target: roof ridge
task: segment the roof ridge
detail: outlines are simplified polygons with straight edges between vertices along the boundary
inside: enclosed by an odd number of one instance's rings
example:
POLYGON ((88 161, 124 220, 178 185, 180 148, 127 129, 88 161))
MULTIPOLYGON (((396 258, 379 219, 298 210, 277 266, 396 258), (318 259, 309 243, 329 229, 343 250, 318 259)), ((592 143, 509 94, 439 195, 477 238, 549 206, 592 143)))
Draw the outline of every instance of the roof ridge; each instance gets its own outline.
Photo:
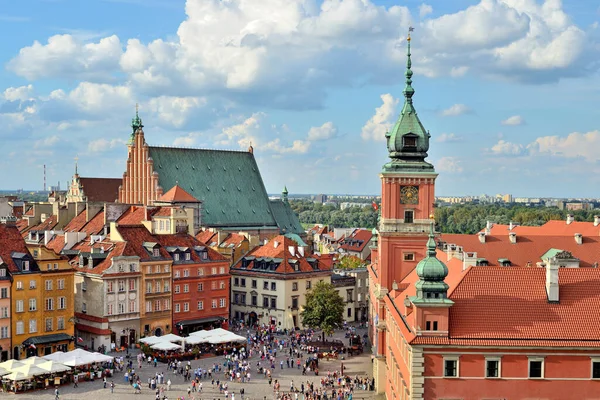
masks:
POLYGON ((166 145, 165 145, 162 145, 158 146, 149 146, 149 148, 163 148, 181 150, 192 150, 213 151, 223 151, 239 153, 243 153, 254 154, 252 153, 251 153, 246 150, 222 149, 198 148, 194 147, 170 146, 166 145))

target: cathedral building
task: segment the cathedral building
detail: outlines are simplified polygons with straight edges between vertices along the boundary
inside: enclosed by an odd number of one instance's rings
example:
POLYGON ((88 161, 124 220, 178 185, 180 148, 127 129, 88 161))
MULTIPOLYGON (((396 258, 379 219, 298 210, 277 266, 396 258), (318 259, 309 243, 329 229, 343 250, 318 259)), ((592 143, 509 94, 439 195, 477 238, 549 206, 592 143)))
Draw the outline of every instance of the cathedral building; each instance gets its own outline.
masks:
POLYGON ((390 161, 384 165, 380 176, 382 183, 381 217, 378 234, 373 235, 369 271, 370 336, 373 347, 373 369, 376 391, 389 400, 446 399, 510 399, 525 398, 548 399, 586 398, 597 391, 600 378, 600 321, 595 317, 600 311, 600 242, 597 237, 599 223, 558 222, 536 229, 491 227, 475 235, 438 235, 432 217, 436 174, 432 165, 425 161, 429 147, 430 136, 421 123, 414 108, 409 36, 404 107, 393 130, 386 135, 390 161))

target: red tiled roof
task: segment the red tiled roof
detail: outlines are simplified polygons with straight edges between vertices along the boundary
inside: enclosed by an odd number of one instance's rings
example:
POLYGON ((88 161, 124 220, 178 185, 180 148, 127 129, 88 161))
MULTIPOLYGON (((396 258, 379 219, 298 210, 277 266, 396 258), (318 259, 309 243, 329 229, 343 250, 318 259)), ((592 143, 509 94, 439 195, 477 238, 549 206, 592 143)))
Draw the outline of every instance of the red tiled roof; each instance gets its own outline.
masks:
POLYGON ((27 248, 24 240, 21 234, 15 226, 0 224, 0 258, 7 264, 9 272, 18 272, 19 270, 12 257, 12 253, 15 252, 30 254, 27 248))
MULTIPOLYGON (((192 248, 196 246, 205 246, 207 250, 208 261, 228 261, 227 258, 218 252, 207 246, 194 237, 190 235, 182 233, 176 234, 156 235, 152 236, 157 239, 158 243, 165 247, 171 246, 176 247, 187 247, 192 248)), ((191 251, 191 260, 197 263, 207 262, 207 260, 203 261, 195 251, 191 251)))
POLYGON ((199 201, 194 197, 178 185, 175 185, 168 191, 160 197, 157 201, 160 202, 167 202, 171 203, 188 202, 198 203, 199 201))
POLYGON ((240 245, 246 238, 244 235, 236 233, 231 233, 218 245, 221 247, 227 247, 232 244, 234 248, 240 245))
POLYGON ((305 273, 331 270, 331 267, 320 261, 316 256, 308 254, 301 256, 298 251, 298 246, 296 242, 280 234, 264 245, 257 247, 240 260, 232 269, 247 271, 252 271, 255 267, 255 260, 252 260, 248 263, 247 268, 241 268, 243 259, 252 256, 256 258, 274 258, 283 259, 277 267, 275 271, 264 270, 265 272, 276 273, 296 273, 301 272, 305 273), (318 270, 314 270, 305 258, 314 258, 318 264, 318 270), (299 265, 299 271, 295 271, 295 269, 289 261, 297 260, 297 265, 299 265), (294 248, 295 255, 293 257, 290 251, 290 247, 294 248), (275 242, 278 245, 275 247, 275 242))
POLYGON ((574 348, 596 348, 600 347, 600 341, 582 341, 560 340, 538 340, 534 339, 530 340, 524 339, 515 340, 507 339, 459 339, 443 337, 425 336, 417 336, 409 344, 414 345, 455 346, 482 347, 509 347, 513 348, 518 347, 531 347, 558 348, 563 347, 574 348))
POLYGON ((65 236, 63 235, 54 235, 52 239, 50 240, 46 246, 47 248, 52 250, 57 253, 60 253, 63 249, 65 245, 65 236))
POLYGON ((94 316, 86 313, 81 313, 75 312, 75 317, 81 320, 86 320, 95 322, 100 323, 104 322, 108 322, 108 318, 94 316))
POLYGON ((196 238, 201 242, 206 244, 206 245, 210 246, 217 241, 217 233, 209 230, 204 230, 206 231, 201 231, 196 234, 196 238))
POLYGON ((26 216, 34 216, 34 207, 32 206, 30 206, 24 214, 26 216))
POLYGON ((485 235, 485 243, 480 242, 478 235, 442 234, 441 241, 462 246, 465 252, 477 252, 477 258, 485 258, 491 266, 498 266, 498 259, 503 258, 509 259, 514 266, 525 266, 530 262, 535 266, 536 262, 541 261, 541 256, 552 248, 569 251, 580 260, 580 266, 589 267, 600 261, 600 237, 591 237, 583 236, 583 245, 578 245, 573 237, 569 236, 521 236, 517 234, 517 241, 515 245, 511 243, 508 235, 485 235))
POLYGON ((167 217, 171 216, 172 211, 172 207, 160 207, 157 211, 153 213, 153 216, 158 216, 167 217))
POLYGON ((560 268, 559 273, 559 303, 549 303, 545 287, 545 269, 536 267, 471 267, 450 297, 455 303, 450 309, 450 338, 455 339, 486 339, 553 340, 598 341, 600 346, 600 319, 593 317, 600 314, 600 268, 560 268))
POLYGON ((349 251, 361 252, 369 243, 372 237, 372 231, 365 229, 356 229, 351 235, 345 238, 341 242, 340 248, 349 251))
POLYGON ((80 182, 87 200, 91 202, 114 202, 118 200, 119 187, 122 183, 122 178, 100 178, 80 177, 80 182))
MULTIPOLYGON (((154 235, 153 235, 142 225, 133 225, 129 226, 118 226, 117 229, 126 244, 123 255, 128 256, 136 256, 140 257, 140 261, 152 261, 156 258, 152 257, 150 252, 144 248, 143 243, 148 242, 153 242, 158 243, 159 239, 154 235)), ((159 246, 160 257, 164 259, 171 259, 169 253, 161 246, 159 246)))
POLYGON ((16 222, 16 226, 19 231, 20 232, 24 232, 22 231, 28 230, 28 220, 26 219, 21 219, 16 222))
POLYGON ((80 232, 85 232, 88 236, 93 235, 99 234, 103 232, 105 224, 104 217, 105 214, 104 211, 100 211, 81 228, 80 232))
POLYGON ((87 332, 94 334, 101 335, 109 335, 113 332, 109 329, 103 329, 90 326, 78 323, 76 325, 76 329, 80 331, 87 332))
POLYGON ((87 213, 86 209, 84 209, 76 216, 65 226, 63 230, 66 232, 79 232, 84 227, 87 222, 87 213))
POLYGON ((117 221, 118 225, 141 225, 142 221, 146 221, 150 219, 159 208, 155 207, 131 206, 117 221))
POLYGON ((574 236, 575 233, 579 233, 585 236, 600 236, 600 226, 594 226, 593 222, 586 222, 574 221, 569 224, 566 221, 552 220, 546 223, 539 228, 540 234, 552 236, 574 236))
POLYGON ((30 231, 44 231, 51 230, 56 226, 58 222, 58 218, 56 215, 52 215, 45 220, 39 224, 32 227, 31 227, 30 231))
MULTIPOLYGON (((87 273, 96 274, 101 274, 112 266, 112 258, 118 256, 125 255, 124 250, 126 246, 126 242, 109 242, 111 241, 96 242, 91 246, 88 241, 83 241, 73 247, 74 250, 78 250, 82 252, 91 252, 92 247, 98 249, 102 248, 108 253, 105 259, 93 268, 89 269, 86 265, 84 268, 87 273)), ((129 272, 125 272, 122 274, 129 274, 129 272)))

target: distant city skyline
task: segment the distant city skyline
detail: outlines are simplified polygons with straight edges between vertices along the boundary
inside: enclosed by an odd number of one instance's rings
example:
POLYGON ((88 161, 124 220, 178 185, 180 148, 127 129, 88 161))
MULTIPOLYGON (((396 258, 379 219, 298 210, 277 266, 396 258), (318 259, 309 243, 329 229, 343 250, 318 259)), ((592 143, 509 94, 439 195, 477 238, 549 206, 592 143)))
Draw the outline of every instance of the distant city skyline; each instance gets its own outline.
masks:
POLYGON ((9 2, 2 9, 0 31, 8 39, 0 43, 0 59, 6 68, 0 69, 0 119, 3 156, 0 161, 2 188, 42 188, 42 165, 46 164, 48 185, 64 184, 72 177, 76 155, 81 176, 119 178, 125 170, 126 146, 137 102, 149 144, 158 145, 246 150, 251 142, 268 192, 277 192, 286 185, 291 192, 379 193, 378 172, 387 160, 384 133, 393 126, 402 106, 407 31, 412 26, 414 104, 426 129, 432 133, 429 159, 439 173, 436 187, 439 194, 511 193, 515 196, 564 197, 600 197, 600 166, 597 154, 600 142, 596 105, 600 103, 600 14, 594 2, 535 0, 524 2, 497 0, 418 1, 414 0, 286 0, 253 0, 222 2, 199 0, 110 1, 104 0, 66 0, 54 1, 9 2))

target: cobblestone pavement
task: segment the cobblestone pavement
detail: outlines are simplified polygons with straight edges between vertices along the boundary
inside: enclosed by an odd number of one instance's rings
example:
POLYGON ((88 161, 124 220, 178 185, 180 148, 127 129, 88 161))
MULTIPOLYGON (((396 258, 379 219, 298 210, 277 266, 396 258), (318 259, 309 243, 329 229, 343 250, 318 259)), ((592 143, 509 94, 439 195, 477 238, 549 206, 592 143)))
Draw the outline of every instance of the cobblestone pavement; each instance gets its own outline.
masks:
MULTIPOLYGON (((224 395, 219 393, 217 385, 211 386, 211 379, 203 379, 203 393, 192 393, 192 397, 187 397, 187 389, 191 384, 184 382, 183 377, 167 371, 166 364, 161 363, 155 368, 145 362, 141 370, 135 369, 142 379, 142 394, 134 394, 134 390, 129 384, 124 382, 124 373, 115 373, 114 377, 108 379, 109 385, 112 378, 115 384, 115 392, 111 394, 109 388, 104 389, 102 380, 97 380, 93 382, 80 382, 78 389, 70 385, 64 385, 59 388, 60 400, 103 399, 123 400, 128 399, 155 399, 155 392, 147 387, 147 378, 158 372, 165 372, 165 382, 168 376, 172 382, 171 391, 165 392, 170 400, 175 400, 179 397, 183 397, 187 400, 191 398, 198 400, 225 399, 224 395)), ((277 368, 272 372, 273 380, 277 379, 281 384, 281 390, 288 391, 292 380, 297 388, 303 382, 312 382, 319 388, 321 376, 326 376, 328 371, 340 371, 342 361, 346 372, 349 376, 372 377, 371 357, 367 345, 365 351, 362 355, 349 357, 345 360, 326 361, 322 359, 319 363, 319 377, 310 372, 304 377, 297 368, 287 368, 284 363, 284 369, 280 369, 278 361, 276 364, 277 368)), ((254 355, 251 359, 251 382, 245 383, 229 382, 229 392, 235 392, 235 400, 242 400, 239 391, 242 386, 245 390, 244 400, 255 400, 274 399, 274 393, 265 376, 259 376, 255 370, 258 357, 254 355)), ((10 394, 24 400, 54 399, 54 389, 49 389, 15 395, 10 394)), ((210 368, 214 363, 223 362, 223 357, 215 356, 192 361, 192 368, 210 368)), ((355 391, 353 399, 375 399, 373 392, 365 391, 355 391)), ((334 334, 334 339, 341 339, 346 343, 343 332, 339 331, 334 334)), ((367 330, 357 328, 357 332, 362 336, 367 330)), ((285 359, 285 355, 278 353, 277 360, 285 359)), ((224 375, 219 375, 222 381, 224 375)), ((299 400, 304 397, 299 394, 299 400)), ((3 393, 3 397, 9 396, 3 393)))

